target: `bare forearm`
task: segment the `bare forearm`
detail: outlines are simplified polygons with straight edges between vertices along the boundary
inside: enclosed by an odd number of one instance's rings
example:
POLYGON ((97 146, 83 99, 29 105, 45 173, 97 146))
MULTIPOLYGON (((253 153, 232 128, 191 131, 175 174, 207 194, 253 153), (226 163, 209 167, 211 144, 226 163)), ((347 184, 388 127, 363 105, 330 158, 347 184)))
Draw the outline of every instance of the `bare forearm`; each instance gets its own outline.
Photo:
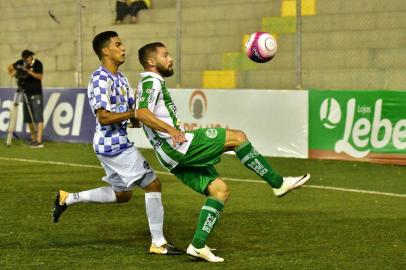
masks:
POLYGON ((36 73, 31 70, 28 69, 27 72, 28 74, 36 79, 41 80, 43 79, 43 74, 41 73, 36 73))
POLYGON ((136 116, 138 120, 142 122, 145 125, 155 130, 168 133, 174 127, 172 127, 166 123, 156 117, 155 116, 152 112, 147 109, 138 109, 136 112, 136 116))
POLYGON ((175 128, 169 125, 163 121, 157 118, 149 109, 143 108, 144 109, 139 109, 136 111, 136 115, 137 119, 143 123, 145 125, 155 130, 167 133, 171 136, 173 142, 173 146, 179 145, 187 141, 185 134, 183 131, 175 129, 175 128))
POLYGON ((111 112, 101 109, 100 108, 97 112, 97 117, 100 124, 104 125, 108 125, 122 122, 131 118, 134 117, 134 110, 126 111, 128 112, 116 113, 111 112))

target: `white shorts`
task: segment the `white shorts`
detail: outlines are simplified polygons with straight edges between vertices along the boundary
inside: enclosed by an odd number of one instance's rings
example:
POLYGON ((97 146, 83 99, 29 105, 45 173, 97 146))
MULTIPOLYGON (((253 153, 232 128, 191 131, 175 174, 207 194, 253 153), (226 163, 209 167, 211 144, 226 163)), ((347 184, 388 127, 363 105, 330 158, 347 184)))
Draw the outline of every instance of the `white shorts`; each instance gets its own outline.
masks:
POLYGON ((124 191, 130 191, 136 186, 144 188, 150 184, 157 176, 138 149, 131 147, 115 156, 107 156, 97 155, 100 162, 106 173, 106 175, 101 180, 111 184, 114 190, 119 192, 124 191))

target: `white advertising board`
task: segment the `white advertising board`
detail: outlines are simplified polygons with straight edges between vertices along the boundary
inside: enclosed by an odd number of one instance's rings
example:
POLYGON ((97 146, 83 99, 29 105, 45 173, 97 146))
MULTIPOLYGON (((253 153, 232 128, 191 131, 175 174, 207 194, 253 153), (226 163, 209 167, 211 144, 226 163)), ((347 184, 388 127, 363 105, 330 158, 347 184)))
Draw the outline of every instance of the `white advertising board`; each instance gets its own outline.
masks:
MULTIPOLYGON (((266 156, 308 158, 308 91, 298 90, 211 90, 171 89, 171 95, 176 105, 181 120, 186 130, 190 130, 202 127, 222 127, 242 130, 259 152, 266 156)), ((129 135, 137 147, 144 148, 152 148, 146 139, 142 129, 129 129, 129 135)))

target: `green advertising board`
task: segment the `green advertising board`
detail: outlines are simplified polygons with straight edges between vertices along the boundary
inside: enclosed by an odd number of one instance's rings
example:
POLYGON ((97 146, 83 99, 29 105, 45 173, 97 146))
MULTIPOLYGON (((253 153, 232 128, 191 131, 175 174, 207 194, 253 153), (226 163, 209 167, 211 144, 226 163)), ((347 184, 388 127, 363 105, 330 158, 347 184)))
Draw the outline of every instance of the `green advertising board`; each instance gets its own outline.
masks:
POLYGON ((399 164, 406 165, 406 91, 364 91, 358 90, 354 91, 318 90, 311 89, 309 93, 309 158, 364 160, 374 162, 399 164))

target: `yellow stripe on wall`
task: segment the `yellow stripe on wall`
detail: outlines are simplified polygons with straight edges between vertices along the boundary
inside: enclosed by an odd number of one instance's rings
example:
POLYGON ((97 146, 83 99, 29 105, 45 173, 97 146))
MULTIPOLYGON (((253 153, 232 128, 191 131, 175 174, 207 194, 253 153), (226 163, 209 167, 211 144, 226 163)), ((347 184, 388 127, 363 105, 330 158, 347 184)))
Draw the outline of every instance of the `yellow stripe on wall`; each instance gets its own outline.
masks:
MULTIPOLYGON (((282 17, 291 16, 296 16, 296 0, 283 0, 281 6, 281 15, 282 17)), ((302 16, 311 16, 316 14, 316 0, 302 0, 302 16)))
POLYGON ((236 71, 234 70, 205 70, 203 73, 203 78, 202 87, 204 88, 208 88, 229 89, 236 88, 236 71))

